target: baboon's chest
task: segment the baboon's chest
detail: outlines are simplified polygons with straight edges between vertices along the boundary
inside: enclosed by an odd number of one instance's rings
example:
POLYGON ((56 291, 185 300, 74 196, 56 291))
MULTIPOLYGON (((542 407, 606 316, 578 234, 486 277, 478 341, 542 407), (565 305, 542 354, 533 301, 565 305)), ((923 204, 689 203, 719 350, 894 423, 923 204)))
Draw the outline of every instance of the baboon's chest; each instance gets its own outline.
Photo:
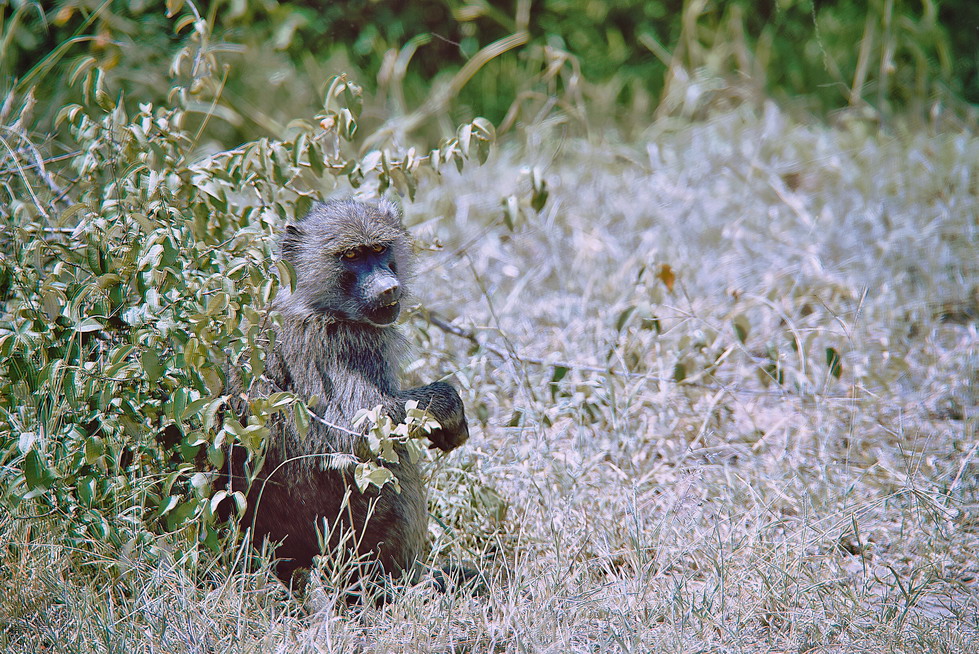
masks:
POLYGON ((296 393, 308 401, 312 400, 319 413, 328 414, 349 424, 360 409, 371 409, 398 392, 396 368, 397 350, 394 335, 353 325, 313 322, 295 326, 300 328, 280 339, 272 367, 283 388, 296 393))

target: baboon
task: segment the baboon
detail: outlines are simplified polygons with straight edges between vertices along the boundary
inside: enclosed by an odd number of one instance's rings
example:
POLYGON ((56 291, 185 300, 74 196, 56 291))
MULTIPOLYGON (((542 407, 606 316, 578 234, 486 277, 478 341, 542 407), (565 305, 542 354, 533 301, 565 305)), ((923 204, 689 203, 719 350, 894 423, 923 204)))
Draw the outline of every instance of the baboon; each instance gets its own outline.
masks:
MULTIPOLYGON (((304 218, 286 225, 279 254, 296 269, 296 289, 280 288, 272 307, 282 315, 263 376, 248 389, 248 396, 258 397, 285 389, 308 401, 317 417, 304 437, 298 432, 291 417, 275 416, 269 423, 270 432, 264 464, 252 486, 246 490, 242 470, 246 455, 237 447, 228 458, 230 489, 247 491, 248 506, 240 524, 254 527, 254 542, 279 542, 277 573, 286 583, 297 569, 309 567, 321 548, 316 532, 335 524, 352 531, 358 546, 349 548, 396 576, 411 570, 426 543, 428 518, 427 493, 418 467, 403 455, 399 464, 384 463, 399 480, 400 494, 390 485, 360 493, 353 484, 351 458, 339 462, 335 454, 365 456, 364 438, 352 432, 356 412, 381 405, 395 422, 404 420, 406 400, 417 400, 441 426, 428 435, 433 445, 448 452, 468 439, 468 427, 461 398, 452 386, 442 381, 406 390, 399 388, 398 375, 407 341, 394 324, 404 298, 413 257, 411 239, 395 206, 385 201, 369 204, 348 200, 316 205, 304 218)), ((241 418, 246 418, 247 406, 239 398, 236 408, 241 418)), ((329 546, 336 547, 340 537, 335 529, 329 546)))

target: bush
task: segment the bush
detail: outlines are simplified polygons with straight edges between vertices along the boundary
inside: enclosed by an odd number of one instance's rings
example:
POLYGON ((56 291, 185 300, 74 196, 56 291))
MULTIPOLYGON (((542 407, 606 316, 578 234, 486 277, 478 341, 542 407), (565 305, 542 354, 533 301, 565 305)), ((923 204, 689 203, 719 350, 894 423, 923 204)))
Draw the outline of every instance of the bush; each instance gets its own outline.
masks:
POLYGON ((252 400, 253 419, 245 426, 223 412, 226 366, 240 369, 245 384, 261 373, 275 318, 267 309, 282 280, 289 284, 291 271, 272 257, 274 227, 299 213, 340 179, 376 194, 392 187, 404 195, 414 195, 419 175, 437 176, 440 167, 486 157, 494 128, 479 118, 428 153, 388 148, 357 155, 348 142, 356 132, 362 90, 344 76, 333 79, 324 108, 314 121, 295 123, 287 140, 260 139, 194 162, 200 129, 191 129, 188 107, 211 101, 219 84, 217 62, 203 45, 209 40, 205 20, 196 20, 189 45, 176 54, 169 106, 140 103, 135 109, 106 91, 105 72, 92 60, 79 73, 82 103, 65 105, 56 114, 70 154, 54 158, 47 143, 35 144, 26 128, 34 102, 29 94, 8 110, 3 129, 8 145, 0 191, 5 206, 0 283, 0 505, 22 516, 48 516, 63 525, 68 546, 81 550, 126 549, 152 542, 155 534, 171 532, 191 545, 220 549, 225 536, 216 514, 219 502, 245 502, 211 488, 228 446, 238 442, 258 457, 263 449, 268 416, 294 408, 300 421, 306 417, 302 406, 286 393, 252 400))

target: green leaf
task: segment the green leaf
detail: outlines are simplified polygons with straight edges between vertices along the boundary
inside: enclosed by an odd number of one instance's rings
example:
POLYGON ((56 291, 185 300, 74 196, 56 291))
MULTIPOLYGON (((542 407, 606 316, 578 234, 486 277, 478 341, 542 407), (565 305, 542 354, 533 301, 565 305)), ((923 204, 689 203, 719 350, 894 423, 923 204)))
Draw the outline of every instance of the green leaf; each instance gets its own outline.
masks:
POLYGON ((477 160, 480 164, 484 164, 488 159, 491 148, 491 141, 479 140, 476 145, 476 152, 477 160))
POLYGON ((551 379, 549 386, 552 399, 556 399, 558 392, 558 384, 566 375, 569 370, 566 366, 554 366, 551 379))
POLYGON ((616 324, 615 325, 616 331, 621 333, 630 318, 636 310, 636 306, 629 306, 620 312, 616 320, 616 324))
POLYGON ((76 323, 73 328, 76 332, 85 333, 96 331, 104 329, 104 327, 97 319, 89 317, 76 323))
POLYGON ((472 134, 472 124, 468 125, 465 125, 460 128, 458 132, 458 138, 463 154, 468 157, 470 153, 472 134))
POLYGON ((218 412, 228 399, 228 396, 221 396, 209 402, 204 413, 203 423, 203 427, 209 430, 214 428, 216 424, 216 418, 218 412))
POLYGON ((355 117, 359 116, 362 109, 363 101, 362 90, 360 86, 351 81, 347 80, 343 86, 343 96, 345 105, 349 108, 351 112, 355 117))
POLYGON ((217 314, 225 310, 229 304, 229 296, 225 291, 221 291, 214 294, 208 301, 205 313, 210 316, 217 314))
MULTIPOLYGON (((294 214, 295 218, 302 218, 312 209, 313 201, 311 197, 303 195, 297 198, 294 204, 294 214)), ((322 162, 319 162, 320 167, 322 170, 322 162)))
POLYGON ((827 365, 831 374, 838 379, 840 378, 843 370, 840 353, 836 349, 832 348, 826 348, 825 352, 827 365))
POLYGON ((210 400, 209 398, 205 397, 193 401, 188 404, 179 417, 182 420, 186 420, 198 414, 205 406, 209 404, 210 400))
POLYGON ((76 489, 76 493, 81 503, 91 508, 95 496, 96 484, 94 477, 90 476, 86 476, 78 482, 76 489))
POLYGON ((95 436, 92 436, 86 439, 84 448, 85 454, 85 460, 87 464, 91 465, 97 462, 104 455, 105 449, 105 445, 99 437, 95 436))
POLYGON ((97 105, 103 110, 110 113, 115 107, 115 103, 106 91, 105 80, 105 72, 101 69, 97 69, 95 80, 95 100, 97 105))
POLYGON ((183 415, 188 403, 188 393, 187 389, 182 387, 177 389, 172 393, 170 402, 171 408, 170 415, 175 420, 179 421, 182 415, 183 415))
POLYGON ((546 204, 549 194, 546 181, 543 178, 540 168, 534 165, 529 171, 532 194, 530 202, 531 206, 536 213, 540 212, 546 204))
POLYGON ((538 188, 534 188, 531 200, 531 205, 535 212, 539 213, 543 209, 546 204, 549 194, 545 184, 544 184, 538 188))
MULTIPOLYGON (((324 156, 318 144, 314 141, 310 141, 308 147, 308 154, 307 159, 310 167, 314 175, 318 177, 322 175, 325 169, 324 162, 324 156)), ((309 208, 299 209, 299 200, 297 200, 297 207, 295 215, 302 216, 308 212, 309 208)))
POLYGON ((732 321, 732 323, 736 336, 741 343, 745 343, 750 331, 750 323, 745 315, 742 314, 735 317, 732 321))
POLYGON ((193 474, 190 480, 190 484, 196 491, 203 492, 209 487, 209 481, 208 476, 198 471, 197 473, 193 474))
POLYGON ((186 523, 190 519, 200 506, 200 500, 194 498, 190 498, 171 510, 167 517, 167 521, 168 529, 173 530, 178 528, 186 523))
POLYGON ((310 430, 311 420, 310 411, 304 402, 297 401, 293 403, 294 418, 297 430, 301 436, 305 437, 310 430))
POLYGON ((473 129, 478 137, 482 140, 490 141, 495 140, 496 136, 495 128, 491 121, 482 117, 476 117, 471 124, 473 129))
POLYGON ((358 127, 356 120, 349 109, 343 108, 338 112, 339 128, 339 133, 342 138, 347 141, 352 141, 356 134, 358 127))
POLYGON ((398 193, 403 197, 407 195, 410 199, 414 197, 414 185, 409 182, 409 178, 405 174, 400 168, 392 168, 390 172, 390 176, 398 193))
POLYGON ((124 362, 127 357, 132 353, 135 348, 136 347, 127 343, 116 348, 114 348, 110 354, 109 360, 111 364, 115 365, 124 362))
POLYGON ((216 369, 213 366, 209 365, 199 372, 207 387, 207 390, 210 395, 214 395, 223 390, 224 384, 220 375, 216 369))
POLYGON ((405 442, 404 446, 407 452, 409 459, 412 464, 416 464, 425 456, 426 450, 422 449, 418 439, 412 439, 405 442))
MULTIPOLYGON (((373 172, 382 162, 383 156, 383 152, 379 150, 372 150, 363 157, 360 163, 361 170, 368 172, 373 172)), ((387 166, 382 166, 382 170, 387 166)))
POLYGON ((252 453, 257 453, 260 449, 262 444, 269 434, 269 429, 262 425, 249 425, 241 431, 238 437, 241 443, 252 453))
POLYGON ((382 466, 376 466, 365 463, 361 463, 357 465, 354 474, 354 479, 359 491, 363 493, 371 486, 379 488, 388 483, 393 483, 396 491, 400 492, 400 488, 392 472, 388 469, 382 466))
POLYGON ((6 358, 11 355, 17 342, 17 337, 12 334, 8 334, 0 337, 0 357, 6 358))
POLYGON ((36 432, 24 432, 20 434, 18 441, 18 448, 21 453, 26 453, 32 450, 34 445, 38 441, 38 436, 36 432))
POLYGON ((302 163, 302 155, 307 146, 307 137, 306 133, 300 133, 296 138, 295 142, 292 149, 292 165, 298 168, 302 163))
POLYGON ((366 463, 361 463, 356 466, 354 473, 354 480, 359 492, 364 493, 370 484, 370 481, 368 477, 369 473, 368 467, 366 463))
POLYGON ((202 541, 205 546, 214 553, 219 553, 221 550, 221 543, 219 537, 218 530, 214 527, 208 524, 205 529, 205 535, 202 541))
POLYGON ((225 453, 223 448, 212 446, 207 447, 206 454, 208 462, 215 468, 219 469, 223 467, 225 460, 225 453))
POLYGON ((169 496, 162 502, 160 504, 156 512, 154 513, 153 518, 158 518, 166 514, 178 505, 179 499, 177 496, 169 496))
POLYGON ((186 438, 181 441, 177 449, 178 449, 181 459, 186 462, 191 463, 195 462, 200 449, 200 447, 189 443, 186 438))
POLYGON ((266 399, 269 412, 279 412, 289 407, 293 402, 293 397, 291 393, 283 392, 275 392, 266 399))
POLYGON ((55 476, 47 467, 45 463, 35 449, 32 449, 26 454, 23 468, 28 487, 33 490, 41 488, 45 489, 49 487, 55 476))
POLYGON ((42 291, 42 307, 49 320, 55 320, 61 314, 61 310, 66 302, 64 295, 60 290, 52 287, 48 287, 42 291))
POLYGON ((395 449, 395 441, 387 439, 380 443, 380 447, 378 453, 378 457, 382 460, 392 463, 399 463, 400 459, 395 449))

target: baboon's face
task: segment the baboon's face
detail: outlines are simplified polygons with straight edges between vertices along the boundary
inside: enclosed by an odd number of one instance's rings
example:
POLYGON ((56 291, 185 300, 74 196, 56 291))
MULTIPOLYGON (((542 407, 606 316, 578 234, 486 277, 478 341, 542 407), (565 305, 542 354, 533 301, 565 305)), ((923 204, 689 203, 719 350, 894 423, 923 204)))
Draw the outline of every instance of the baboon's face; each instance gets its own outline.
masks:
POLYGON ((375 243, 345 250, 338 255, 340 269, 339 284, 342 295, 348 300, 339 307, 342 317, 352 321, 365 322, 380 326, 390 324, 396 320, 400 312, 400 302, 402 295, 402 289, 398 276, 397 262, 390 244, 382 243, 375 243))
POLYGON ((394 207, 386 203, 370 204, 353 201, 333 201, 316 206, 301 220, 287 225, 281 244, 281 255, 294 266, 297 275, 296 292, 290 295, 288 306, 293 311, 324 314, 341 321, 365 323, 377 326, 389 325, 397 319, 412 261, 411 240, 394 207))

